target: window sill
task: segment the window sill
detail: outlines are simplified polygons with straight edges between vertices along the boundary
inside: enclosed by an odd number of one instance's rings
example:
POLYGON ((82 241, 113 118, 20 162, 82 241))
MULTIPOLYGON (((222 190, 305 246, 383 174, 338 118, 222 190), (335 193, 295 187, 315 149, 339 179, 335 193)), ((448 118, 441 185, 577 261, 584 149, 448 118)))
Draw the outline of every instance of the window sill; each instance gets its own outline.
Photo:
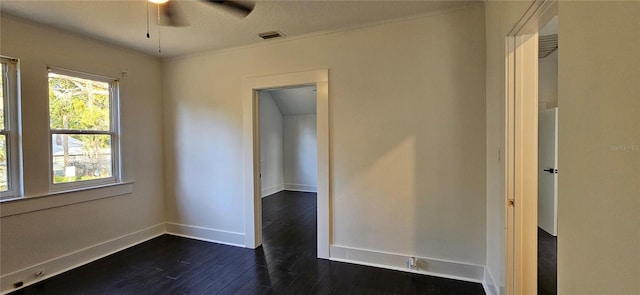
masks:
POLYGON ((47 194, 2 200, 0 203, 0 217, 5 217, 22 214, 54 208, 106 198, 130 194, 134 191, 134 182, 124 182, 120 183, 110 184, 87 188, 64 191, 53 192, 47 194))

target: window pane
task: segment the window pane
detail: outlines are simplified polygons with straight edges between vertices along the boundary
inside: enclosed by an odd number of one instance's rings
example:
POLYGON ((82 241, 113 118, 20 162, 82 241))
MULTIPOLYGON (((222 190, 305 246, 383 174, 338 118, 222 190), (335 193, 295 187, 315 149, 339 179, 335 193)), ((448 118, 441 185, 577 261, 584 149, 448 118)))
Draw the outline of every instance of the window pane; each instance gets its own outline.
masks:
POLYGON ((5 82, 4 75, 7 71, 7 65, 3 63, 2 64, 2 68, 1 66, 2 74, 0 74, 0 86, 1 84, 0 91, 0 129, 4 131, 5 125, 4 104, 5 98, 4 99, 5 88, 5 82))
POLYGON ((7 146, 6 135, 0 135, 0 191, 6 191, 9 189, 8 180, 7 150, 7 146))
POLYGON ((53 184, 113 177, 112 176, 111 135, 75 134, 52 134, 52 150, 53 184))
POLYGON ((49 97, 50 125, 52 129, 81 130, 110 131, 109 83, 67 76, 54 73, 49 73, 49 97))

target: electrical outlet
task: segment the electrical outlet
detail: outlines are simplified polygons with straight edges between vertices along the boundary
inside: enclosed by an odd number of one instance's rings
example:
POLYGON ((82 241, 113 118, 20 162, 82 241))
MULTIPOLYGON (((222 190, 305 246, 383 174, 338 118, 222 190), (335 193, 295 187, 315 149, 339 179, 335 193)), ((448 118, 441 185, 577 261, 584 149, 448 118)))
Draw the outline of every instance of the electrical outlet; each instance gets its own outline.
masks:
POLYGON ((412 270, 416 270, 418 268, 417 263, 418 261, 416 257, 410 257, 407 262, 407 264, 408 268, 412 270))

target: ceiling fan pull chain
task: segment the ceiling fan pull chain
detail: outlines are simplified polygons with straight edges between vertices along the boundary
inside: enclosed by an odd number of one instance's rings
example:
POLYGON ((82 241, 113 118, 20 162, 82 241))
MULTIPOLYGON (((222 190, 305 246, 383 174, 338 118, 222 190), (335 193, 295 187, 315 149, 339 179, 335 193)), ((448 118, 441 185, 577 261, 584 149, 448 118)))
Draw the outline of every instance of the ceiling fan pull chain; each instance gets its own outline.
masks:
POLYGON ((146 36, 149 40, 150 37, 149 26, 149 2, 146 2, 146 23, 147 27, 146 36))
POLYGON ((160 8, 160 4, 157 4, 157 17, 158 35, 158 53, 162 53, 161 48, 161 35, 160 30, 161 32, 160 21, 160 17, 161 13, 160 8))
POLYGON ((158 27, 158 53, 162 53, 161 48, 161 40, 160 27, 158 27))

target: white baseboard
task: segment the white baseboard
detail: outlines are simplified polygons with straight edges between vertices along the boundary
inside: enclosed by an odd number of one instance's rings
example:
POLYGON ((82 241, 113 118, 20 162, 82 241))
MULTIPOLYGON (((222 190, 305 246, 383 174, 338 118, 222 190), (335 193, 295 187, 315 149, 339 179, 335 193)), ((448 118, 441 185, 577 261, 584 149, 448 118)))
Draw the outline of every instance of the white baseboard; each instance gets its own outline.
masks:
POLYGON ((483 283, 484 270, 484 266, 480 265, 422 257, 416 257, 418 260, 418 269, 414 270, 408 269, 407 262, 411 255, 406 255, 382 252, 371 250, 332 245, 330 249, 330 260, 364 265, 395 270, 422 274, 479 283, 483 283))
POLYGON ((262 189, 261 193, 261 197, 263 198, 272 194, 277 193, 284 190, 284 185, 282 184, 278 184, 280 185, 273 186, 266 188, 262 189))
POLYGON ((484 269, 484 276, 482 284, 486 295, 500 295, 496 286, 495 281, 491 273, 486 266, 484 269))
POLYGON ((295 184, 284 183, 284 190, 292 191, 307 192, 317 192, 317 185, 296 184, 295 184))
POLYGON ((83 249, 78 250, 20 270, 0 276, 0 294, 5 294, 20 288, 14 288, 14 283, 19 282, 23 283, 22 288, 67 271, 89 263, 112 254, 161 235, 165 233, 165 225, 162 223, 129 234, 106 241, 83 249), (43 271, 44 275, 40 277, 33 275, 38 271, 43 271))
POLYGON ((167 234, 195 239, 205 241, 241 247, 245 247, 245 233, 232 232, 208 228, 167 222, 166 225, 166 230, 167 234))

